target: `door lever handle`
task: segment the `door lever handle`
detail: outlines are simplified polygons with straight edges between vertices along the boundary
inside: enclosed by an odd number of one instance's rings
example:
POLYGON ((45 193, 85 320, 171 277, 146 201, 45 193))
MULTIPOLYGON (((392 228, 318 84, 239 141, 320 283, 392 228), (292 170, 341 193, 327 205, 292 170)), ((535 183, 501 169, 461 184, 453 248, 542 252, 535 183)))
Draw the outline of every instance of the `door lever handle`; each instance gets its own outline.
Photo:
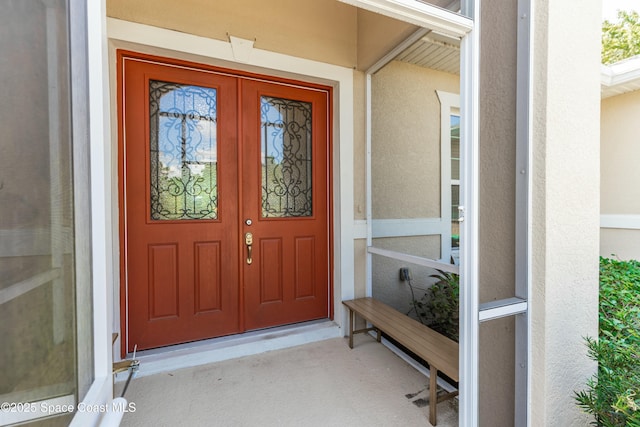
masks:
POLYGON ((247 254, 246 263, 248 264, 252 264, 252 251, 253 237, 252 233, 246 233, 245 236, 245 244, 247 247, 247 254))

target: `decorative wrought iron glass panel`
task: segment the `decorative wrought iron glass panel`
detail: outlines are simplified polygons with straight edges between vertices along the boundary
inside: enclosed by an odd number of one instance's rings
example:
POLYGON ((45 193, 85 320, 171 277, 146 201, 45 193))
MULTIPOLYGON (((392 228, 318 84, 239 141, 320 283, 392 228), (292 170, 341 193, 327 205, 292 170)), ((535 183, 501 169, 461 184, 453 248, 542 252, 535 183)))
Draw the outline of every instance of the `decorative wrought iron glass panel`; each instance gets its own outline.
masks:
POLYGON ((264 96, 261 98, 262 170, 262 217, 304 217, 312 215, 312 107, 311 103, 264 96))
POLYGON ((217 174, 217 93, 215 89, 151 80, 149 85, 150 125, 151 220, 191 220, 216 219, 218 203, 217 174))

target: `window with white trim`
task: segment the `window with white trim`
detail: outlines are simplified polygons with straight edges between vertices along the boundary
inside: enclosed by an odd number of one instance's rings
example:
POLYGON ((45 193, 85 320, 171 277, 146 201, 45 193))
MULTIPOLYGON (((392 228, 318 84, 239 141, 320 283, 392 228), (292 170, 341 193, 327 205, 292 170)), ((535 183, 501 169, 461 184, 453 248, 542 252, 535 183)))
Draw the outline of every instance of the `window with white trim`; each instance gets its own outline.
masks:
MULTIPOLYGON (((451 192, 451 257, 454 264, 458 264, 459 258, 459 244, 460 230, 459 217, 460 195, 460 116, 459 111, 450 114, 450 129, 449 133, 450 137, 451 153, 451 168, 449 177, 451 192)), ((446 132, 446 128, 441 131, 446 132)))

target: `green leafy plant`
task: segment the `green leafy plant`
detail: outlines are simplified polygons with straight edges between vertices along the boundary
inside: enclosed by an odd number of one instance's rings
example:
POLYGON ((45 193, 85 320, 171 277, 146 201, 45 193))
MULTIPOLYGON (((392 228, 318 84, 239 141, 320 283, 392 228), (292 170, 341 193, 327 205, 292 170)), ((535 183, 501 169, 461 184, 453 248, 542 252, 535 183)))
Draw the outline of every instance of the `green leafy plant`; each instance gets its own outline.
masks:
POLYGON ((418 300, 413 300, 412 304, 421 322, 440 333, 458 342, 459 338, 459 277, 458 275, 438 270, 438 274, 429 276, 438 279, 435 283, 430 286, 422 298, 418 300))
POLYGON ((611 64, 634 56, 640 54, 640 15, 634 11, 630 11, 618 10, 617 21, 612 22, 605 20, 602 25, 602 45, 601 60, 603 64, 611 64))
POLYGON ((597 373, 587 381, 586 390, 576 392, 576 401, 581 408, 595 417, 592 425, 608 427, 628 426, 633 427, 640 427, 640 350, 640 261, 623 261, 601 258, 600 263, 599 332, 598 340, 589 337, 585 338, 589 357, 598 363, 597 373))

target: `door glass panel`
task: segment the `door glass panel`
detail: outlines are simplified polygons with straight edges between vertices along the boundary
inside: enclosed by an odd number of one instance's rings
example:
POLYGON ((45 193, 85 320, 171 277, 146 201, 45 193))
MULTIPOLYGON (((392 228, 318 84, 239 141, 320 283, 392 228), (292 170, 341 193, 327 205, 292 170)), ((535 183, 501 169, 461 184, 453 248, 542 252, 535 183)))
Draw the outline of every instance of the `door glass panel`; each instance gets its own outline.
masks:
POLYGON ((262 189, 262 218, 308 217, 312 215, 312 107, 311 103, 264 96, 261 99, 262 189))
POLYGON ((149 84, 150 126, 151 220, 198 220, 217 219, 218 199, 217 175, 217 93, 215 89, 150 80, 149 84))

